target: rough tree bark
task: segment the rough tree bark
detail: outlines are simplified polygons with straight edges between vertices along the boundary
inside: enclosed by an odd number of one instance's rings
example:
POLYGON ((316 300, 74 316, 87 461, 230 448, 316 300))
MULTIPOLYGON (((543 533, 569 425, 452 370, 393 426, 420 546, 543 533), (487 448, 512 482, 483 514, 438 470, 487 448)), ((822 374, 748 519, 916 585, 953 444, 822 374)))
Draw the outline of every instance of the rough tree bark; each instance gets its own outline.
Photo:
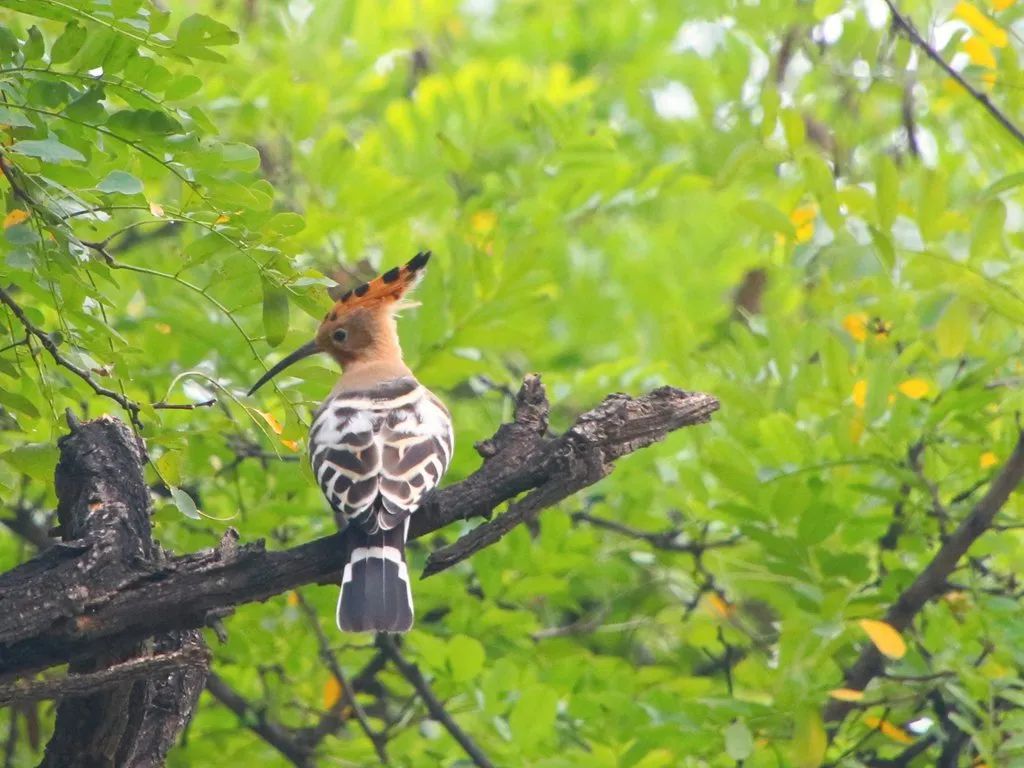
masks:
MULTIPOLYGON (((55 476, 61 542, 12 573, 21 576, 0 582, 0 610, 9 611, 8 620, 16 624, 28 602, 61 604, 68 614, 88 605, 94 597, 117 589, 156 567, 164 555, 151 537, 149 493, 142 475, 143 448, 139 440, 119 421, 106 417, 82 425, 69 418, 72 433, 60 441, 61 457, 55 476)), ((126 660, 155 655, 182 659, 169 668, 152 665, 145 676, 99 682, 88 695, 67 695, 59 703, 54 734, 47 746, 42 765, 46 768, 146 768, 160 765, 186 723, 205 682, 208 660, 202 637, 195 629, 154 633, 146 644, 140 638, 116 639, 72 661, 67 672, 87 677, 126 660)))
MULTIPOLYGON (((16 701, 20 684, 27 699, 62 694, 56 727, 42 766, 161 766, 168 749, 188 721, 208 672, 205 646, 198 630, 240 604, 259 601, 304 584, 337 581, 343 551, 339 533, 283 551, 267 551, 262 541, 239 545, 238 534, 231 528, 217 547, 178 557, 167 556, 151 538, 149 493, 142 478, 143 446, 120 421, 107 417, 85 424, 72 423, 72 433, 60 441, 61 458, 56 475, 61 542, 0 577, 0 682, 70 661, 65 687, 38 684, 26 690, 23 683, 0 687, 0 698, 16 701), (79 694, 89 678, 97 682, 87 697, 79 694)), ((516 500, 500 515, 431 554, 425 576, 445 569, 500 539, 519 523, 532 522, 544 510, 608 474, 617 458, 662 439, 672 430, 708 421, 718 406, 716 398, 664 387, 639 398, 611 395, 557 437, 548 433, 548 403, 538 376, 527 377, 517 397, 514 420, 476 448, 485 461, 475 474, 432 495, 414 518, 411 537, 420 537, 460 520, 489 515, 505 501, 516 500)))

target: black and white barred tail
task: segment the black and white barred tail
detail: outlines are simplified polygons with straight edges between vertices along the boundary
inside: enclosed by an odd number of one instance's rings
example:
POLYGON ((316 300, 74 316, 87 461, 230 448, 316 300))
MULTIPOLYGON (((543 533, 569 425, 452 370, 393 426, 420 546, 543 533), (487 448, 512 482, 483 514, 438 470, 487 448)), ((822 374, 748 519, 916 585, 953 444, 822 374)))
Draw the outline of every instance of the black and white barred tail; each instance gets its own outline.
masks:
POLYGON ((370 534, 353 525, 348 530, 350 553, 344 570, 337 610, 337 625, 342 631, 359 632, 406 632, 413 626, 414 610, 408 571, 404 553, 407 524, 370 534))

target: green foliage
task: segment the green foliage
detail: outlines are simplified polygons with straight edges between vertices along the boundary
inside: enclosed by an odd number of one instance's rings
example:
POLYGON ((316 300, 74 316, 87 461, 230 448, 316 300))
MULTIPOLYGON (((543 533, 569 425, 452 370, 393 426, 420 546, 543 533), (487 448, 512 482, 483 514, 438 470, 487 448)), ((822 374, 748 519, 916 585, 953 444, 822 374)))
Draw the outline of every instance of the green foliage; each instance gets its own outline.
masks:
MULTIPOLYGON (((612 390, 638 392, 663 383, 715 393, 724 405, 714 422, 621 461, 609 479, 542 516, 537 536, 522 528, 458 568, 414 585, 419 622, 404 646, 458 722, 499 766, 808 766, 898 755, 937 690, 971 739, 962 764, 1010 765, 1021 759, 1023 630, 1014 578, 1022 564, 1017 530, 987 534, 956 578, 956 591, 927 609, 906 636, 910 651, 889 669, 923 681, 876 680, 829 744, 820 711, 867 639, 855 620, 878 619, 926 563, 1012 449, 1021 399, 1023 177, 1011 161, 1021 150, 980 105, 891 31, 881 3, 451 2, 169 2, 169 13, 140 0, 0 0, 0 154, 7 172, 0 284, 73 366, 141 408, 161 542, 179 553, 213 545, 226 524, 282 547, 328 533, 334 525, 303 462, 289 462, 336 371, 313 359, 255 399, 243 394, 272 359, 306 341, 328 305, 329 278, 367 277, 429 246, 437 255, 401 328, 408 362, 452 407, 458 434, 453 480, 478 466, 473 447, 511 413, 505 393, 528 370, 542 373, 555 405, 555 430, 612 390), (580 511, 647 532, 678 530, 678 541, 732 541, 697 558, 572 519, 580 511), (216 405, 189 411, 154 408, 217 398, 216 405)), ((50 356, 10 311, 0 311, 0 500, 30 508, 45 526, 64 410, 130 415, 50 356)), ((329 677, 305 617, 284 597, 238 610, 213 664, 222 676, 286 726, 313 724, 329 677)), ((209 696, 169 765, 285 765, 285 760, 209 696)), ((998 45, 963 26, 941 53, 971 55, 963 75, 1009 115, 1021 115, 1020 40, 998 45)), ((418 716, 393 731, 389 748, 396 765, 465 765, 459 745, 418 716)), ((353 727, 323 742, 323 764, 374 764, 373 746, 353 727)), ((922 31, 951 19, 949 4, 902 3, 922 31)), ((15 535, 0 533, 0 564, 8 568, 33 554, 15 535)), ((324 586, 303 591, 330 628, 336 591, 324 586)), ((335 640, 344 668, 354 674, 374 651, 335 640)), ((1002 31, 1024 13, 979 6, 1002 31)), ((35 765, 39 753, 21 739, 14 765, 35 765)), ((1018 525, 1022 506, 1012 499, 999 521, 1018 525)), ((388 669, 381 682, 406 696, 405 681, 388 669)), ((428 541, 411 547, 413 571, 424 562, 428 541)), ((914 764, 936 764, 938 742, 914 764)))

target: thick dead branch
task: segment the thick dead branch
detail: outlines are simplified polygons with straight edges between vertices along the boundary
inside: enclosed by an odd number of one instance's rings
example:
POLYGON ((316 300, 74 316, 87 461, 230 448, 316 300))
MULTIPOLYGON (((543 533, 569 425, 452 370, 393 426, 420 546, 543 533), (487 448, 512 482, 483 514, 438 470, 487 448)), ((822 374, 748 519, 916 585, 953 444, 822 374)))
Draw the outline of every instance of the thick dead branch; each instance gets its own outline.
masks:
MULTIPOLYGON (((515 424, 482 447, 486 462, 478 475, 484 474, 491 462, 507 469, 517 463, 530 468, 531 491, 495 519, 476 528, 451 545, 435 551, 429 556, 423 576, 429 576, 455 564, 499 540, 520 523, 533 521, 540 512, 601 479, 612 471, 614 461, 624 455, 657 442, 676 429, 708 421, 719 404, 715 398, 699 393, 689 393, 669 387, 660 388, 641 398, 633 398, 620 394, 610 395, 597 407, 581 415, 567 432, 555 438, 546 438, 547 403, 538 377, 528 377, 518 397, 515 424)), ((444 497, 439 493, 438 503, 444 506, 444 497)))
MULTIPOLYGON (((56 471, 57 513, 62 541, 15 571, 20 577, 0 592, 0 610, 13 612, 4 620, 14 623, 31 611, 32 603, 66 607, 87 603, 91 597, 133 580, 139 572, 154 567, 163 555, 151 538, 149 496, 141 470, 142 446, 122 422, 106 417, 83 425, 69 419, 72 433, 61 440, 61 458, 56 471)), ((41 765, 45 768, 89 768, 108 765, 129 768, 159 766, 189 718, 205 677, 206 646, 196 631, 149 633, 153 639, 147 648, 139 639, 114 639, 71 660, 67 677, 57 683, 61 696, 55 728, 41 765), (178 658, 178 665, 153 662, 153 653, 164 662, 178 658)))
MULTIPOLYGON (((145 552, 137 552, 135 566, 100 578, 83 578, 122 553, 101 537, 90 537, 55 547, 0 577, 0 674, 18 674, 90 655, 117 643, 132 643, 161 632, 204 627, 211 615, 243 603, 259 601, 305 584, 337 581, 344 549, 339 533, 283 551, 267 552, 262 541, 240 546, 237 533, 229 530, 218 547, 175 558, 150 559, 145 552)), ((458 520, 487 515, 504 502, 527 493, 500 516, 436 553, 428 565, 428 573, 435 573, 500 539, 510 529, 609 473, 615 460, 661 439, 675 429, 708 421, 719 405, 715 397, 664 387, 638 398, 611 394, 602 404, 582 415, 564 435, 547 437, 547 400, 538 377, 528 377, 518 395, 515 422, 501 426, 494 437, 477 445, 485 464, 471 476, 432 495, 413 518, 411 536, 422 536, 458 520)), ((144 487, 130 504, 148 510, 144 487)), ((117 483, 116 473, 107 478, 117 483)))
POLYGON ((198 645, 150 657, 142 656, 90 673, 67 675, 59 678, 29 682, 22 681, 0 686, 0 708, 19 702, 81 697, 144 678, 154 677, 172 672, 186 666, 207 665, 210 656, 204 647, 198 645))
MULTIPOLYGON (((949 577, 972 544, 992 526, 994 518, 1024 478, 1024 433, 1020 433, 1014 451, 991 484, 987 492, 944 543, 925 568, 887 611, 885 621, 899 631, 906 630, 926 604, 947 591, 949 577)), ((873 645, 867 645, 845 675, 845 687, 862 691, 871 680, 882 673, 884 668, 882 656, 873 645)), ((840 723, 852 708, 851 703, 831 699, 824 712, 826 722, 840 723)))

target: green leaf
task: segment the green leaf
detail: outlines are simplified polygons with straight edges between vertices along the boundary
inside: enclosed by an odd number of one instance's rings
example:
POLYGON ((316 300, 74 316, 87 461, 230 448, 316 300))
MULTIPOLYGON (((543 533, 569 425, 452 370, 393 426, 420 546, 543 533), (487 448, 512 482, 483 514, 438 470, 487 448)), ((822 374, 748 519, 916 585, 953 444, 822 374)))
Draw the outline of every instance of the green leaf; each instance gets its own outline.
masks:
POLYGON ((20 394, 8 390, 0 389, 0 404, 11 410, 33 418, 38 418, 40 415, 38 408, 29 400, 20 394))
POLYGON ((805 708, 796 718, 793 743, 795 763, 800 768, 819 768, 824 758, 828 743, 827 738, 820 714, 815 708, 805 708))
POLYGON ((289 304, 287 291, 264 278, 262 282, 263 290, 263 320, 267 343, 272 347, 278 346, 284 339, 287 334, 289 325, 289 304))
POLYGON ((143 190, 143 185, 141 181, 127 172, 114 170, 110 172, 96 187, 100 192, 128 195, 140 194, 143 190))
POLYGON ((290 212, 286 212, 274 215, 268 223, 267 228, 271 231, 282 236, 288 237, 300 233, 305 227, 305 222, 302 216, 296 213, 290 212))
POLYGON ((165 98, 172 101, 182 99, 192 95, 200 90, 203 84, 201 79, 193 75, 185 75, 178 77, 171 81, 164 91, 165 98))
POLYGON ((990 185, 981 193, 981 199, 987 199, 993 197, 1022 185, 1024 185, 1024 172, 1017 172, 1003 177, 990 185))
POLYGON ((84 162, 86 158, 78 151, 65 145, 52 135, 44 140, 25 140, 17 142, 9 149, 13 152, 39 158, 45 162, 56 163, 65 160, 79 162, 84 162))
POLYGON ((227 26, 203 14, 193 14, 182 21, 179 27, 175 47, 182 54, 215 61, 223 61, 223 56, 208 49, 211 46, 233 45, 238 42, 238 35, 227 26))
POLYGON ((50 64, 59 64, 69 61, 79 52, 87 37, 87 32, 85 28, 78 25, 77 21, 71 21, 65 27, 63 32, 52 45, 50 56, 50 64))
POLYGON ((483 646, 477 639, 460 634, 452 637, 448 642, 447 657, 453 680, 459 684, 473 679, 483 670, 486 654, 483 646))
POLYGON ((935 332, 936 345, 940 354, 947 358, 956 358, 963 354, 970 336, 970 326, 971 320, 967 304, 964 300, 957 298, 948 305, 936 325, 935 332))
POLYGON ((162 480, 170 487, 174 487, 181 482, 182 477, 181 473, 184 462, 184 457, 181 451, 176 451, 170 450, 161 455, 155 462, 158 471, 162 480))
POLYGON ((876 173, 876 205, 879 227, 883 231, 890 230, 897 213, 899 189, 899 177, 895 165, 889 156, 883 154, 878 157, 876 173))
POLYGON ((740 719, 727 726, 724 733, 726 754, 734 760, 746 760, 753 752, 753 737, 747 725, 740 719))
POLYGON ((9 108, 5 106, 0 105, 0 125, 8 125, 14 127, 35 127, 26 114, 18 110, 9 108))
POLYGON ((33 25, 28 29, 28 38, 22 48, 22 53, 27 64, 41 60, 45 49, 43 37, 39 29, 33 25))
POLYGON ((533 685, 523 689, 519 699, 513 708, 508 719, 509 725, 518 743, 529 744, 544 740, 553 733, 557 709, 558 697, 554 690, 544 685, 533 685))
POLYGON ((52 484, 59 451, 53 443, 27 443, 1 454, 1 458, 19 472, 45 484, 52 484))
POLYGON ((973 229, 970 250, 971 260, 980 259, 993 254, 999 250, 1006 222, 1006 207, 1000 199, 996 198, 990 200, 983 206, 980 214, 976 217, 973 229))
POLYGON ((779 114, 787 144, 792 152, 802 146, 804 142, 806 129, 803 117, 799 111, 791 108, 781 110, 779 114))
POLYGON ((192 497, 186 492, 179 488, 174 486, 170 486, 170 492, 174 503, 178 510, 184 515, 189 518, 199 520, 201 516, 192 497))
POLYGON ((737 211, 745 217, 770 232, 777 232, 791 237, 795 235, 791 220, 784 213, 774 206, 762 200, 747 200, 737 204, 737 211))

